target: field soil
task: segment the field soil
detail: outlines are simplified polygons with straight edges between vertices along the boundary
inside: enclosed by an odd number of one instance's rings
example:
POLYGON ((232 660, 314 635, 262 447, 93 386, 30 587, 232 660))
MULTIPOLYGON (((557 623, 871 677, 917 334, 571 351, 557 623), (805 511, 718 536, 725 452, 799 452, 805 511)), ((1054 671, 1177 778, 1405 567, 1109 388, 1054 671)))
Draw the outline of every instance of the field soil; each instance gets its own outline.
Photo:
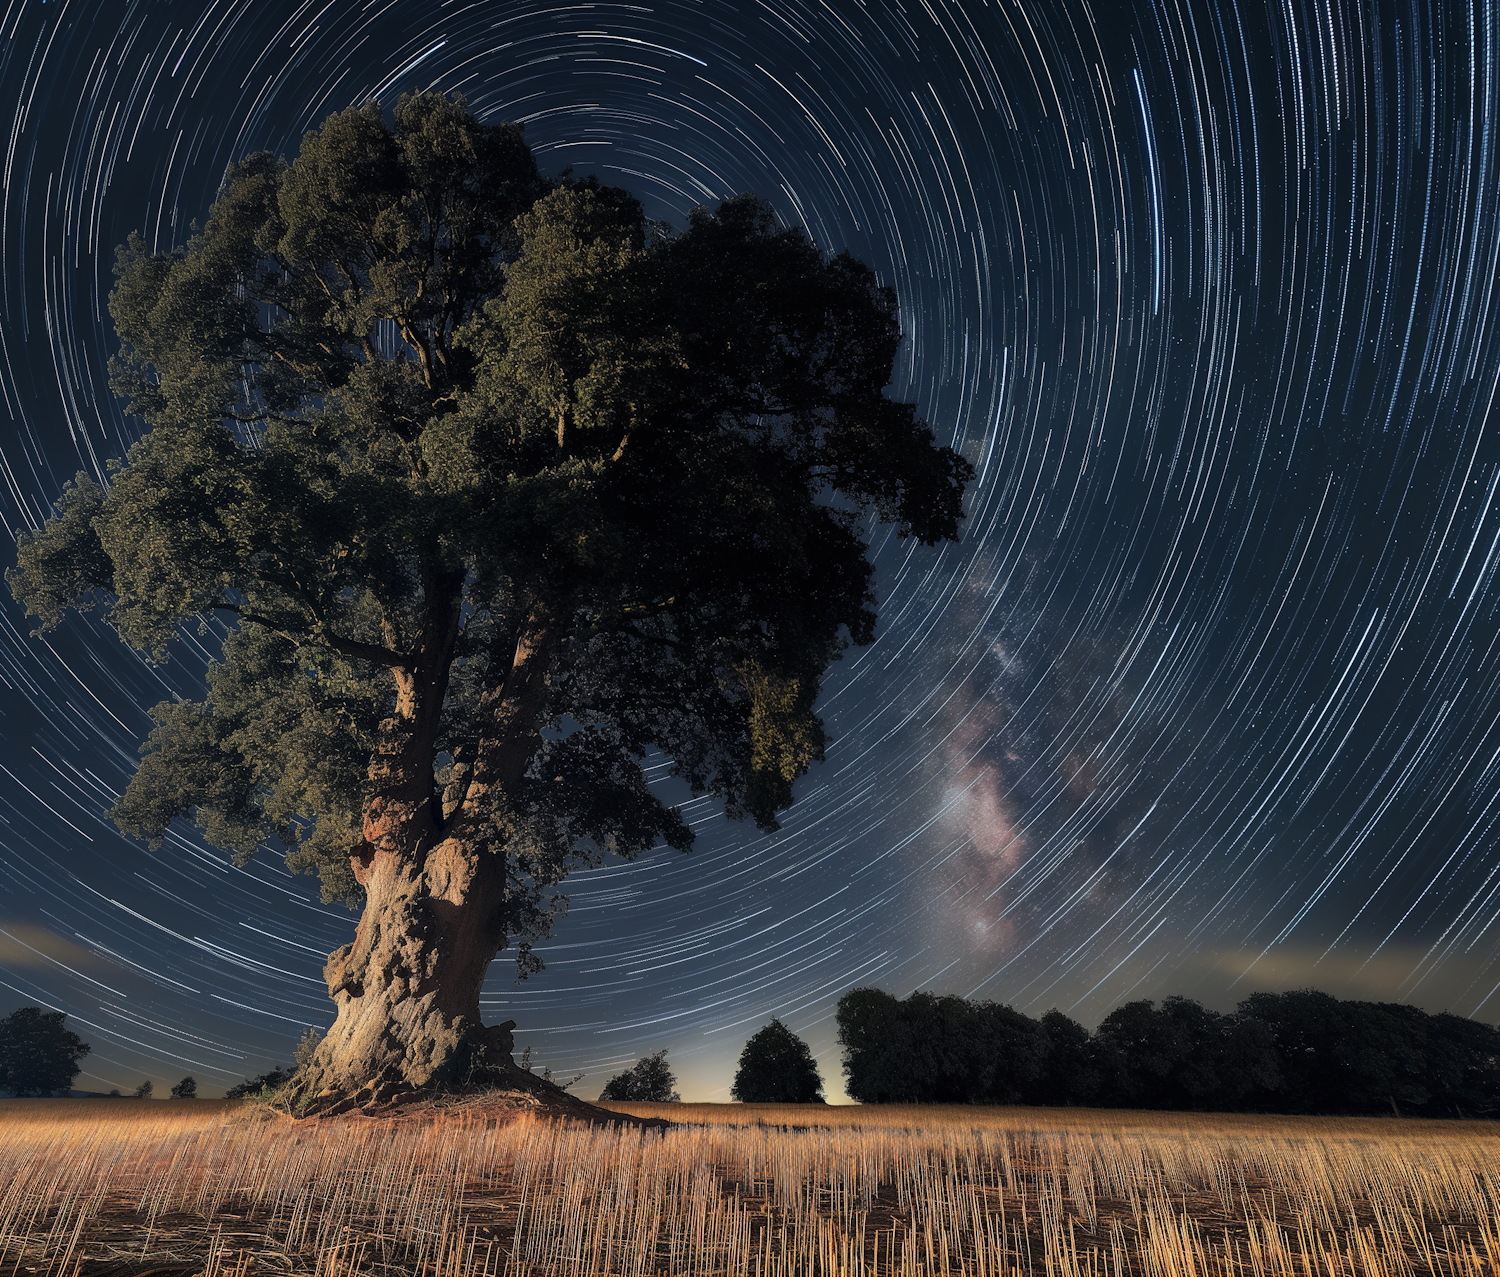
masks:
POLYGON ((388 1114, 298 1121, 243 1101, 0 1100, 0 1277, 53 1273, 60 1277, 247 1277, 251 1273, 551 1277, 557 1274, 768 1274, 1046 1277, 1500 1277, 1500 1133, 1493 1124, 1003 1108, 615 1104, 566 1110, 512 1093, 412 1107, 388 1114))

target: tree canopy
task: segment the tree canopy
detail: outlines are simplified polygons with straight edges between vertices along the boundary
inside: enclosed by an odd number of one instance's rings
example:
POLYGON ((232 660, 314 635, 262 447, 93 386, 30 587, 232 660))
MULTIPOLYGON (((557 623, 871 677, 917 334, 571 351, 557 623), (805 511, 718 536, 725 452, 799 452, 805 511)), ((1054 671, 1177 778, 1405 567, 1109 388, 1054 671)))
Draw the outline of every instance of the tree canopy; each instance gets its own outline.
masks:
POLYGON ((631 1068, 609 1079, 599 1097, 601 1101, 673 1103, 681 1101, 676 1089, 676 1078, 666 1062, 667 1049, 662 1050, 642 1058, 631 1068))
POLYGON ((18 1096, 43 1096, 70 1089, 81 1069, 80 1060, 91 1051, 91 1046, 65 1027, 65 1012, 46 1012, 41 1007, 27 1006, 18 1009, 0 1021, 0 1087, 18 1096))
POLYGON ((864 1102, 995 1102, 1157 1109, 1480 1116, 1500 1112, 1500 1028, 1446 1013, 1435 1015, 1404 1005, 1341 1000, 1316 990, 1251 994, 1225 1015, 1184 997, 1132 1001, 1113 1010, 1093 1033, 1055 1009, 1036 1020, 996 1004, 917 993, 903 1000, 877 989, 854 989, 840 1000, 837 1017, 849 1095, 864 1102))
POLYGON ((740 1056, 731 1089, 732 1099, 748 1103, 809 1103, 821 1101, 823 1084, 816 1063, 806 1042, 774 1018, 747 1041, 740 1056))
POLYGON ((1009 1103, 1025 1099, 1026 1089, 1041 1076, 1046 1052, 1044 1032, 1036 1022, 1006 1006, 917 991, 903 1001, 878 989, 855 989, 841 999, 836 1013, 839 1041, 843 1045, 848 1094, 857 1101, 874 1102, 1009 1103))

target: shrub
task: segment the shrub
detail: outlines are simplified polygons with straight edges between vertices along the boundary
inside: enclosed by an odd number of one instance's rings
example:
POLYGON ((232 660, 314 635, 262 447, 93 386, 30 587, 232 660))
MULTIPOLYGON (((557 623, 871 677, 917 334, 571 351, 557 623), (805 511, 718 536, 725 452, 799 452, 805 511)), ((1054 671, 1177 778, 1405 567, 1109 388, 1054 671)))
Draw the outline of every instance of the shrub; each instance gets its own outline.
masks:
POLYGON ((278 1091, 289 1083, 294 1075, 292 1071, 277 1065, 272 1070, 253 1079, 249 1078, 227 1090, 225 1098, 237 1099, 263 1095, 268 1092, 278 1091))

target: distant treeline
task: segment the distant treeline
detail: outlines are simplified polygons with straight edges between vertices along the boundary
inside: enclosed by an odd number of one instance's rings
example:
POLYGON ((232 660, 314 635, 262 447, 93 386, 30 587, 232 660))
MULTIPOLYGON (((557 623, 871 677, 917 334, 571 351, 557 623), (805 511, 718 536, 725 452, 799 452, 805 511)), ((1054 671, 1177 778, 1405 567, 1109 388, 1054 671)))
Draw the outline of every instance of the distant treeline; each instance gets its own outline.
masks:
POLYGON ((1406 1005, 1341 1000, 1317 991, 1252 994, 1230 1014, 1217 1013, 1185 997, 1127 1003, 1109 1015, 1093 1033, 1055 1009, 1036 1019, 1001 1004, 918 992, 903 1000, 876 989, 857 989, 841 998, 836 1015, 850 1098, 865 1102, 1069 1105, 1188 1110, 1339 1114, 1389 1113, 1470 1118, 1500 1112, 1500 1029, 1452 1014, 1432 1015, 1406 1005))

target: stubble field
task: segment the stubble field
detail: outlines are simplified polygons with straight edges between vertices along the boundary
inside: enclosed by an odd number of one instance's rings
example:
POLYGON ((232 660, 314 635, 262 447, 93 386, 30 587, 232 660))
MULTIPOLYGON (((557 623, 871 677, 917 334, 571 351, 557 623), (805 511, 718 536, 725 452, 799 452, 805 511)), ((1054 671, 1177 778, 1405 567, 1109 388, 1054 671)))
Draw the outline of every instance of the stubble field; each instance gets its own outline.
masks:
POLYGON ((24 1274, 243 1277, 247 1274, 353 1275, 760 1274, 971 1274, 986 1277, 1456 1277, 1500 1272, 1500 1135, 1491 1123, 1203 1116, 1086 1110, 613 1105, 683 1123, 665 1131, 572 1125, 480 1106, 394 1122, 360 1117, 304 1124, 232 1103, 41 1100, 0 1102, 0 1277, 24 1274))

